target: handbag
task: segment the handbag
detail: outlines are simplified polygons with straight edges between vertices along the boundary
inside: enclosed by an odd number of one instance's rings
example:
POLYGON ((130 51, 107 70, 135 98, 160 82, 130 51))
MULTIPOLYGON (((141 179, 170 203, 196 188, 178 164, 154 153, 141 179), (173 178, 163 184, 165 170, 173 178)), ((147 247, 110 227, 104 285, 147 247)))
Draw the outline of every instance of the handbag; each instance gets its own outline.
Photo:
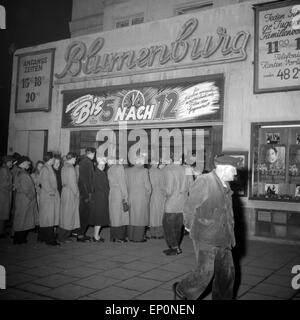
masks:
POLYGON ((124 212, 128 212, 129 210, 129 206, 127 202, 126 202, 124 198, 122 201, 123 210, 124 212))

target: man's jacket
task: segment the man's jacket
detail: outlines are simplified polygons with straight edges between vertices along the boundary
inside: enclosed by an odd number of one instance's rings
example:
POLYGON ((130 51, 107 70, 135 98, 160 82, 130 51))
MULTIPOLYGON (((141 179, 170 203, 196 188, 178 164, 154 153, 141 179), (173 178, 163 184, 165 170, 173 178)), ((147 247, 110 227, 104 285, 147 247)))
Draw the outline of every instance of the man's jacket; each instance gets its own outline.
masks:
POLYGON ((235 246, 234 227, 234 223, 232 205, 232 192, 228 183, 226 183, 227 187, 224 187, 214 170, 212 172, 199 176, 191 187, 190 190, 189 196, 184 205, 184 220, 186 228, 190 230, 190 237, 194 240, 200 241, 204 244, 226 248, 231 248, 235 246))
POLYGON ((93 162, 87 157, 85 157, 80 161, 79 166, 79 176, 78 185, 80 193, 81 198, 85 199, 89 199, 94 191, 94 169, 93 162))

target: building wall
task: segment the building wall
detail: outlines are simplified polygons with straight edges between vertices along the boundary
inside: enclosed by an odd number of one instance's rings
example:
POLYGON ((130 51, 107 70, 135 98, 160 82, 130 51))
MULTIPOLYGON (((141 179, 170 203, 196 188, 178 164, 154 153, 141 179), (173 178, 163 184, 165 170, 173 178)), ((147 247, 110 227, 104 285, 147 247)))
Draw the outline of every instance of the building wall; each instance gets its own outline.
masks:
MULTIPOLYGON (((103 52, 117 52, 121 50, 135 49, 159 43, 169 44, 175 39, 179 29, 188 19, 195 17, 199 20, 199 25, 195 36, 204 38, 208 34, 215 33, 218 26, 226 27, 230 35, 242 29, 251 34, 246 48, 247 58, 241 61, 229 63, 222 63, 206 66, 195 66, 194 62, 182 63, 168 69, 149 69, 142 73, 131 72, 127 73, 104 74, 100 76, 85 76, 61 79, 55 79, 53 88, 52 107, 52 112, 14 113, 17 65, 17 56, 15 56, 13 73, 9 135, 9 152, 15 151, 15 143, 16 130, 49 130, 49 150, 59 150, 64 154, 69 151, 70 129, 61 129, 63 90, 69 90, 98 87, 107 87, 119 85, 135 84, 153 81, 161 81, 181 78, 214 74, 224 74, 225 83, 223 133, 223 150, 250 151, 251 122, 300 120, 300 111, 299 107, 300 91, 279 92, 260 94, 253 94, 254 27, 254 14, 252 4, 264 1, 242 1, 244 2, 225 6, 217 6, 204 12, 183 15, 171 18, 154 21, 126 28, 122 28, 95 34, 86 35, 76 38, 89 44, 98 36, 105 38, 105 48, 103 52)), ((282 202, 254 201, 247 198, 241 198, 246 209, 245 214, 249 236, 254 234, 254 207, 283 210, 299 211, 299 203, 282 202)), ((16 54, 56 47, 54 73, 61 73, 65 65, 65 52, 68 45, 75 39, 71 39, 45 44, 32 48, 18 50, 16 54)), ((125 10, 128 5, 127 1, 110 1, 111 5, 110 9, 108 0, 106 10, 110 10, 110 15, 118 18, 118 12, 113 11, 114 6, 126 14, 130 12, 125 10)), ((148 1, 140 1, 139 6, 135 7, 134 12, 139 12, 148 6, 148 1)), ((104 18, 104 28, 109 28, 108 21, 104 18)), ((164 12, 159 19, 166 15, 170 8, 164 12)), ((152 18, 156 9, 151 16, 150 12, 146 19, 152 18)), ((73 19, 76 11, 80 10, 75 6, 73 19)), ((175 4, 170 0, 165 2, 175 4)))
POLYGON ((179 8, 190 6, 203 3, 212 3, 214 8, 220 7, 247 1, 250 0, 163 0, 165 1, 157 0, 83 0, 73 0, 72 20, 70 23, 71 36, 74 37, 95 32, 111 30, 115 28, 115 21, 125 17, 131 17, 137 15, 144 15, 144 22, 149 22, 172 17, 176 15, 175 10, 179 8))

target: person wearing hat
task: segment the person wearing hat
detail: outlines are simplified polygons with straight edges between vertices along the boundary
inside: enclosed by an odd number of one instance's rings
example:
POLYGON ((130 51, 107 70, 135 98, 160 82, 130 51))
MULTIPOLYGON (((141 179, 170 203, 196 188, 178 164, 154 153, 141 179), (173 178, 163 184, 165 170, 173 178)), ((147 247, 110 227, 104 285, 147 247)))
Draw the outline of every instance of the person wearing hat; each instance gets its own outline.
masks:
POLYGON ((144 168, 145 160, 146 156, 141 154, 138 156, 133 156, 128 160, 135 165, 125 170, 126 178, 126 182, 128 190, 129 219, 128 236, 129 241, 138 242, 146 242, 146 228, 149 224, 149 205, 151 190, 151 186, 148 173, 148 169, 144 168))
POLYGON ((80 196, 79 212, 80 216, 80 228, 76 230, 77 232, 77 241, 82 242, 90 242, 92 237, 87 236, 86 233, 88 229, 89 225, 89 219, 91 207, 91 198, 94 191, 94 161, 96 150, 94 147, 87 147, 86 150, 85 155, 79 164, 79 175, 78 184, 80 196))
POLYGON ((45 163, 41 170, 39 179, 41 187, 40 192, 39 209, 40 229, 39 227, 38 241, 44 242, 48 245, 52 245, 55 246, 60 244, 56 239, 55 231, 55 227, 59 225, 60 209, 60 198, 57 186, 57 182, 55 174, 52 166, 54 162, 54 156, 52 152, 47 152, 43 159, 45 163))
POLYGON ((182 253, 181 244, 184 235, 183 216, 183 205, 187 197, 189 188, 192 180, 192 176, 187 174, 185 168, 182 164, 182 157, 179 157, 172 152, 170 155, 170 163, 166 168, 164 174, 165 183, 164 184, 164 189, 166 196, 163 218, 162 222, 165 240, 168 248, 162 252, 166 255, 177 255, 182 253))
POLYGON ((76 162, 76 154, 70 151, 66 156, 63 167, 61 171, 62 190, 61 195, 60 210, 59 227, 57 231, 58 236, 57 239, 58 241, 63 243, 68 241, 71 235, 71 231, 76 229, 80 227, 79 208, 79 190, 77 182, 76 172, 74 166, 76 162))
POLYGON ((212 293, 212 299, 232 299, 235 273, 231 250, 235 246, 234 223, 232 205, 232 192, 228 183, 233 180, 237 172, 236 168, 240 165, 242 159, 224 155, 220 155, 215 158, 215 169, 207 174, 200 175, 195 181, 190 190, 189 196, 184 205, 184 220, 185 228, 190 232, 190 236, 193 242, 197 263, 196 269, 180 282, 173 283, 174 298, 178 299, 194 300, 201 296, 213 278, 212 293))
POLYGON ((92 195, 91 200, 91 208, 89 220, 89 225, 94 226, 94 234, 93 238, 92 238, 94 242, 104 242, 104 238, 100 237, 101 227, 107 226, 110 224, 109 217, 109 204, 108 200, 109 196, 109 185, 107 176, 104 170, 106 166, 107 160, 105 157, 97 157, 97 168, 95 169, 94 180, 94 185, 95 189, 92 195))
POLYGON ((14 238, 14 244, 21 244, 27 242, 28 231, 35 228, 35 218, 37 214, 37 205, 35 188, 34 183, 27 170, 29 169, 31 162, 29 158, 25 156, 21 156, 17 161, 17 166, 20 168, 15 178, 15 188, 16 192, 15 199, 15 209, 13 222, 14 238))
POLYGON ((12 175, 10 171, 10 170, 12 166, 12 162, 13 158, 10 156, 4 156, 2 160, 2 164, 0 168, 0 237, 5 237, 5 224, 7 220, 9 220, 10 211, 12 195, 12 190, 13 186, 12 181, 12 175))

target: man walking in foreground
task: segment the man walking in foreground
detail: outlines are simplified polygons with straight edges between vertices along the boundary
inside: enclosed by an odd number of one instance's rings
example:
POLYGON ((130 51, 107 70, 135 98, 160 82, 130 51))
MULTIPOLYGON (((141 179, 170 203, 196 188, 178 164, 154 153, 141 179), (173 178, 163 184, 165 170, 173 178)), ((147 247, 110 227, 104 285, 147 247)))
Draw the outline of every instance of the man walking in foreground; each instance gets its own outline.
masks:
POLYGON ((173 288, 175 299, 195 300, 201 295, 213 278, 212 293, 212 299, 232 299, 235 273, 231 250, 235 245, 233 212, 232 209, 232 192, 228 182, 233 180, 237 172, 236 169, 242 159, 223 155, 215 157, 215 163, 216 169, 209 173, 199 176, 191 187, 189 196, 184 206, 184 222, 186 229, 190 232, 190 236, 193 242, 197 263, 196 269, 180 282, 173 283, 173 288))

